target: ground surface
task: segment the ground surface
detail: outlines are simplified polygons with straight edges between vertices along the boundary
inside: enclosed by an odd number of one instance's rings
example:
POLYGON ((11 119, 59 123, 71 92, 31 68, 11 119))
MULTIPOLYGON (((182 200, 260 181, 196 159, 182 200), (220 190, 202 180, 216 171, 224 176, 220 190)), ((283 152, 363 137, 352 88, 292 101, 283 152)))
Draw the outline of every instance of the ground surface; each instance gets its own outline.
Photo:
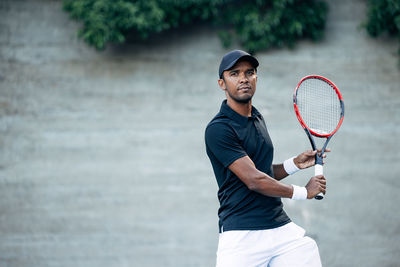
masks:
MULTIPOLYGON (((0 266, 72 266, 76 267, 127 266, 214 266, 217 241, 217 188, 210 165, 204 151, 203 133, 205 125, 218 110, 224 95, 217 87, 217 65, 225 52, 213 30, 200 27, 189 32, 176 32, 147 44, 114 46, 99 54, 76 38, 77 25, 61 9, 61 1, 40 0, 24 1, 2 0, 0 7, 0 266)), ((332 152, 324 166, 330 192, 323 201, 285 202, 286 210, 294 221, 303 227, 318 242, 324 266, 397 266, 400 259, 400 230, 399 193, 400 153, 397 139, 400 133, 400 72, 397 66, 395 41, 371 39, 359 28, 365 13, 364 0, 340 1, 332 3, 325 41, 317 44, 302 42, 293 50, 281 50, 259 53, 259 82, 254 103, 264 115, 276 148, 275 161, 279 162, 309 147, 308 141, 295 118, 291 105, 291 94, 299 79, 311 73, 322 74, 335 81, 342 91, 346 107, 345 122, 331 143, 332 152)), ((312 173, 309 169, 291 177, 285 182, 303 185, 312 173)))

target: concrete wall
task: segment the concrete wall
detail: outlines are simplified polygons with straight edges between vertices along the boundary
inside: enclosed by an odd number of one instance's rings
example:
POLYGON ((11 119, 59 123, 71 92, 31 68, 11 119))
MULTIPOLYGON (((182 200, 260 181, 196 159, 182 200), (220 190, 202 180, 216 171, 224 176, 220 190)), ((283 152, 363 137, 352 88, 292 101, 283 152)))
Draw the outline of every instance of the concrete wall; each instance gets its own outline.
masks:
MULTIPOLYGON (((225 53, 214 31, 201 26, 189 31, 175 31, 148 43, 112 46, 103 52, 97 52, 76 38, 78 23, 71 21, 61 8, 61 1, 41 0, 1 0, 0 9, 0 266, 97 266, 213 266, 218 237, 216 183, 204 150, 203 133, 206 124, 218 110, 224 95, 216 86, 217 69, 221 56, 225 53)), ((358 28, 364 18, 365 5, 363 0, 330 1, 331 8, 325 40, 316 44, 304 40, 293 50, 277 50, 256 54, 260 62, 258 87, 254 103, 265 116, 275 147, 275 161, 279 162, 310 147, 308 141, 297 121, 291 107, 291 94, 299 78, 312 73, 325 75, 336 83, 343 93, 346 106, 346 116, 343 126, 332 141, 330 154, 325 169, 329 191, 324 201, 285 202, 286 210, 294 221, 305 228, 318 243, 324 266, 396 266, 400 260, 399 225, 400 154, 397 140, 400 132, 400 73, 397 67, 397 42, 385 39, 372 39, 358 28)), ((312 174, 311 169, 288 178, 286 183, 304 184, 312 174)))

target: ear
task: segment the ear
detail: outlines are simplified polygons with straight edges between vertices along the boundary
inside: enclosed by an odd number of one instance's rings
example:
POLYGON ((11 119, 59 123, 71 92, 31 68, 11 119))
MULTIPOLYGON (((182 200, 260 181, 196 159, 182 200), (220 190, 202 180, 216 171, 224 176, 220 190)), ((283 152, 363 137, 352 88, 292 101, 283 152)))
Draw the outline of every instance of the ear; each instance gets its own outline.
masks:
POLYGON ((225 81, 223 79, 219 79, 218 82, 219 87, 223 90, 225 91, 226 89, 225 81))

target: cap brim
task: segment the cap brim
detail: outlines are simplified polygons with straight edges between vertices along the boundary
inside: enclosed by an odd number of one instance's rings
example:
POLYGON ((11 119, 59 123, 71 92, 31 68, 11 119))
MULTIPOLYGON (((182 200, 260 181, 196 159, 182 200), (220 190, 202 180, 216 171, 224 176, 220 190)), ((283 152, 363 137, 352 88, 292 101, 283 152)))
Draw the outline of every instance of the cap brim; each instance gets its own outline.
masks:
POLYGON ((230 63, 229 65, 224 68, 220 75, 220 78, 222 78, 223 72, 230 69, 239 61, 246 61, 246 60, 250 62, 253 67, 256 68, 259 66, 259 62, 253 56, 249 55, 243 55, 230 63))

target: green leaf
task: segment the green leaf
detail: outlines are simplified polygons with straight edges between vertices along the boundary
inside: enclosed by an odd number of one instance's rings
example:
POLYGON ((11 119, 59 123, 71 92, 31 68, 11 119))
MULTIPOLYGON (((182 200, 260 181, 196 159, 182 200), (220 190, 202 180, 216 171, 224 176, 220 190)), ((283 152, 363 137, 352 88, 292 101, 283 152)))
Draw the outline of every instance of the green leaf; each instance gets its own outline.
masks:
POLYGON ((134 34, 143 39, 172 28, 188 25, 193 25, 201 21, 205 21, 221 29, 228 29, 217 33, 223 46, 229 46, 235 38, 247 49, 253 52, 270 48, 286 46, 293 47, 297 40, 304 38, 319 39, 323 34, 327 11, 327 5, 325 1, 319 0, 253 0, 245 1, 223 0, 93 0, 64 0, 63 9, 70 14, 72 18, 81 21, 83 25, 79 32, 79 37, 98 49, 104 49, 107 43, 114 42, 121 43, 125 42, 127 33, 134 34))

